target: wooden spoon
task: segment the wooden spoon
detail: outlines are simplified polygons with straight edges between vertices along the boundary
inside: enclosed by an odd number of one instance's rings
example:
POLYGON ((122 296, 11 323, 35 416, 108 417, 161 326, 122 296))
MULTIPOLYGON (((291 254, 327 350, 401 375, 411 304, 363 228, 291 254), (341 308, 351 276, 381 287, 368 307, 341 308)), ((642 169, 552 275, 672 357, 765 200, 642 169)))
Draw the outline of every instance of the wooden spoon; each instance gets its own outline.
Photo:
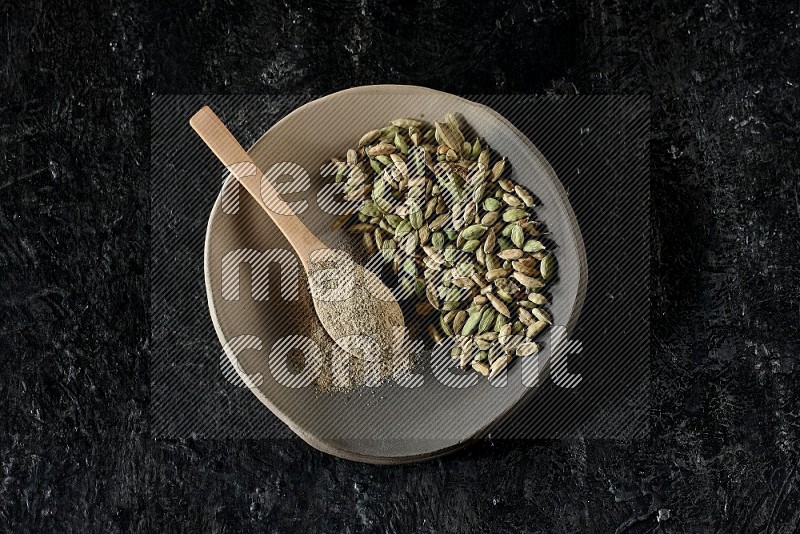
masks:
POLYGON ((284 235, 296 252, 307 274, 315 309, 322 325, 337 344, 350 353, 373 361, 391 351, 396 328, 404 326, 402 311, 391 292, 375 274, 353 262, 346 253, 330 248, 315 236, 280 197, 270 181, 266 178, 250 156, 211 109, 206 105, 190 119, 190 125, 219 159, 271 218, 284 235))

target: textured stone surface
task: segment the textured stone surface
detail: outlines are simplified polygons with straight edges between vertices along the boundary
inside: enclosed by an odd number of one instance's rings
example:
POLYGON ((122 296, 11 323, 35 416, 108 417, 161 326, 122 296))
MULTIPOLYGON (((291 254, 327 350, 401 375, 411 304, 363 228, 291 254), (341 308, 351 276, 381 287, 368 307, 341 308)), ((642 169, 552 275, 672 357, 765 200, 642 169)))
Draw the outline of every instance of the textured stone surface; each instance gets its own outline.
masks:
POLYGON ((161 6, 108 2, 91 8, 65 1, 50 7, 4 4, 0 174, 0 457, 0 529, 12 531, 173 531, 287 530, 366 531, 466 531, 793 532, 800 524, 798 349, 800 344, 798 137, 800 66, 800 11, 788 1, 755 7, 743 1, 617 3, 593 0, 577 8, 573 2, 424 3, 353 2, 343 6, 290 0, 277 4, 230 2, 161 6), (297 441, 157 442, 148 437, 147 305, 149 106, 150 93, 324 93, 354 85, 382 82, 414 83, 462 94, 514 92, 648 93, 652 95, 653 299, 653 436, 646 442, 486 443, 438 461, 403 467, 370 467, 330 458, 297 441))

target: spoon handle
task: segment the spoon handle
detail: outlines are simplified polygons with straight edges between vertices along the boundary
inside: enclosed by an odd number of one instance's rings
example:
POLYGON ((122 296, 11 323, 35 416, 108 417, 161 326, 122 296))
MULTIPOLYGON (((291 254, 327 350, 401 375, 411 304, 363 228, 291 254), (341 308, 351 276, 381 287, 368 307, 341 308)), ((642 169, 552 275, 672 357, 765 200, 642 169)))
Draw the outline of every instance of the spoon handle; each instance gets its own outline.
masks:
POLYGON ((269 179, 265 178, 253 160, 218 117, 207 105, 190 118, 190 124, 200 137, 224 165, 267 213, 295 250, 304 266, 307 270, 309 255, 313 250, 329 248, 317 238, 294 213, 289 205, 281 199, 269 179))

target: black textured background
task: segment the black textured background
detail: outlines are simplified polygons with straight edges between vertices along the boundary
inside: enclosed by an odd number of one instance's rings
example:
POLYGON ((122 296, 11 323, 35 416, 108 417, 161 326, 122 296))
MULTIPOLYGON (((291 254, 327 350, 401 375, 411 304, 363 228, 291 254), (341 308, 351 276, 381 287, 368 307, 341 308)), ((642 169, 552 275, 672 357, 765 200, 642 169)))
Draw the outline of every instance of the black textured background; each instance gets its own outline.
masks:
POLYGON ((164 5, 105 2, 2 5, 0 133, 0 462, 0 529, 7 531, 365 531, 640 532, 794 532, 800 524, 798 349, 800 344, 798 137, 800 67, 800 6, 795 2, 700 1, 478 2, 354 2, 340 6, 298 1, 245 3, 232 1, 164 5), (381 82, 412 83, 462 94, 557 92, 651 94, 651 169, 653 204, 653 398, 650 440, 642 442, 486 443, 437 461, 402 467, 372 467, 333 459, 297 441, 154 441, 148 435, 147 305, 149 102, 152 93, 326 93, 349 86, 381 82))

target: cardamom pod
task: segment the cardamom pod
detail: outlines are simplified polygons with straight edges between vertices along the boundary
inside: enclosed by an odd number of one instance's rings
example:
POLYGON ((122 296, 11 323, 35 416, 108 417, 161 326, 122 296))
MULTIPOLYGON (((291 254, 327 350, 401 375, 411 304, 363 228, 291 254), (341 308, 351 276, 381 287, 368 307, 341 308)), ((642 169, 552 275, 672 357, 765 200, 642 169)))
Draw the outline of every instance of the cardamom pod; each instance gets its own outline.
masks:
POLYGON ((401 223, 396 226, 395 233, 395 238, 400 238, 412 231, 413 227, 411 223, 404 219, 401 223))
MULTIPOLYGON (((491 212, 499 210, 502 205, 500 201, 495 198, 490 198, 485 199, 483 203, 483 207, 485 211, 491 212)), ((505 221, 505 213, 503 217, 505 221)))
POLYGON ((502 264, 497 257, 493 254, 486 254, 486 266, 487 270, 493 270, 502 267, 502 264))
POLYGON ((521 250, 513 248, 509 248, 502 251, 497 254, 498 257, 505 260, 515 260, 520 258, 523 256, 523 252, 521 250))
POLYGON ((524 342, 519 345, 516 349, 516 356, 523 357, 531 355, 539 351, 540 347, 538 343, 532 342, 524 342))
POLYGON ((505 163, 506 161, 504 157, 503 159, 499 161, 493 166, 492 171, 493 179, 498 180, 501 176, 505 168, 505 163))
POLYGON ((414 119, 406 118, 399 118, 391 121, 390 124, 396 127, 401 128, 409 129, 410 128, 419 128, 423 125, 422 121, 414 119))
POLYGON ((495 319, 496 313, 493 309, 487 308, 483 313, 480 320, 477 333, 481 334, 488 331, 493 324, 495 319))
POLYGON ((453 244, 449 244, 445 246, 442 252, 446 262, 451 264, 455 259, 457 251, 452 245, 453 244))
POLYGON ((502 197, 503 201, 508 205, 512 207, 517 207, 522 205, 522 201, 512 194, 508 193, 504 193, 502 197))
POLYGON ((533 207, 534 203, 534 199, 532 195, 522 186, 517 184, 514 188, 516 194, 523 202, 527 207, 533 207))
POLYGON ((527 275, 523 274, 519 272, 514 272, 512 276, 523 285, 527 288, 532 289, 538 289, 544 286, 544 283, 540 280, 527 275))
POLYGON ((402 136, 398 133, 396 133, 394 139, 394 143, 396 147, 400 149, 401 153, 405 155, 408 154, 409 149, 407 144, 402 136))
POLYGON ((381 248, 381 252, 384 258, 387 262, 391 260, 394 256, 396 247, 396 243, 394 239, 388 239, 383 241, 383 245, 381 248))
POLYGON ((470 156, 473 159, 477 158, 481 152, 482 148, 481 146, 480 139, 478 138, 477 137, 472 146, 472 150, 470 156))
POLYGON ((441 270, 441 266, 434 259, 430 257, 425 257, 423 260, 424 265, 429 269, 433 271, 439 271, 441 270))
POLYGON ((541 260, 541 264, 540 268, 542 276, 546 281, 551 278, 555 270, 555 260, 553 254, 548 254, 541 260))
POLYGON ((371 156, 386 155, 394 153, 396 151, 396 147, 392 144, 383 142, 372 146, 367 149, 367 155, 371 156))
POLYGON ((483 225, 479 224, 475 224, 463 229, 461 232, 461 236, 467 241, 471 240, 478 239, 487 231, 487 227, 483 225))
POLYGON ((535 308, 530 311, 536 318, 550 325, 553 324, 551 319, 548 313, 544 310, 540 308, 535 308))
POLYGON ((529 240, 524 243, 522 248, 524 252, 537 252, 546 248, 540 241, 536 240, 529 240))
POLYGON ((371 158, 369 158, 369 166, 372 167, 372 170, 375 171, 375 174, 381 174, 382 171, 383 173, 383 170, 378 162, 371 158))
POLYGON ((409 221, 412 227, 417 231, 423 225, 424 221, 424 215, 421 209, 414 202, 410 208, 409 215, 409 221))
POLYGON ((507 325, 507 318, 501 314, 497 314, 497 315, 494 326, 494 330, 495 332, 499 332, 503 326, 507 325))
POLYGON ((374 217, 378 216, 382 214, 382 210, 372 201, 366 201, 362 206, 359 211, 369 217, 374 217))
POLYGON ((401 224, 403 221, 402 217, 392 214, 387 214, 385 218, 388 223, 394 228, 398 228, 396 227, 401 224))
POLYGON ((500 215, 499 211, 489 211, 482 216, 480 223, 484 225, 489 226, 493 225, 499 219, 500 215))
POLYGON ((515 191, 514 190, 514 185, 510 180, 504 179, 498 180, 498 184, 504 191, 509 192, 515 191))
POLYGON ((504 301, 509 303, 513 301, 513 299, 511 295, 505 290, 499 288, 495 288, 495 293, 498 297, 504 301))
POLYGON ((524 244, 524 232, 521 226, 515 224, 511 231, 511 240, 514 245, 518 248, 522 248, 524 244))
POLYGON ((479 324, 482 314, 479 310, 470 314, 465 322, 461 332, 461 336, 467 336, 472 334, 474 330, 476 330, 479 324))
POLYGON ((538 334, 548 325, 548 323, 540 320, 535 323, 527 328, 526 335, 527 339, 535 339, 538 334))
POLYGON ((430 230, 427 224, 423 224, 418 231, 418 235, 420 244, 427 244, 431 234, 430 230))
POLYGON ((480 245, 480 241, 476 239, 472 240, 470 240, 465 242, 462 247, 461 247, 463 251, 468 252, 474 252, 480 245))
POLYGON ((434 122, 437 134, 442 143, 454 151, 461 151, 463 148, 463 144, 459 139, 456 133, 451 128, 447 123, 434 122))
POLYGON ((429 283, 426 286, 426 296, 428 300, 433 307, 438 310, 440 307, 440 303, 433 284, 429 283))
POLYGON ((403 247, 404 251, 409 255, 413 255, 418 244, 418 236, 416 232, 411 232, 405 237, 405 241, 403 247))
POLYGON ((478 163, 480 168, 484 169, 488 169, 489 163, 489 153, 488 149, 484 149, 480 154, 478 157, 478 163))
MULTIPOLYGON (((440 326, 443 332, 448 336, 453 336, 454 333, 452 329, 449 324, 445 323, 441 317, 440 319, 440 326)), ((437 343, 440 342, 434 338, 434 342, 437 343)))
POLYGON ((516 311, 518 311, 519 320, 524 324, 522 325, 528 326, 532 325, 535 321, 533 317, 529 311, 524 308, 520 308, 516 311))
POLYGON ((472 199, 475 204, 478 205, 482 199, 485 193, 486 189, 486 184, 480 184, 474 189, 472 199))
MULTIPOLYGON (((512 329, 513 327, 511 323, 505 323, 499 330, 498 341, 503 345, 505 345, 509 338, 512 334, 512 329)), ((503 317, 501 314, 499 317, 503 317)))
POLYGON ((488 377, 490 373, 490 369, 488 365, 484 362, 475 362, 471 364, 472 369, 480 373, 483 377, 488 377))
POLYGON ((528 299, 533 303, 539 305, 545 305, 550 304, 548 300, 544 295, 537 293, 528 293, 528 299))
MULTIPOLYGON (((479 357, 483 351, 484 352, 489 349, 493 345, 490 341, 477 337, 476 337, 474 341, 476 348, 480 349, 481 352, 477 353, 479 357)), ((477 355, 476 358, 477 360, 477 355)))
POLYGON ((487 293, 486 296, 489 300, 489 301, 496 310, 507 318, 511 317, 510 313, 506 305, 499 299, 491 293, 487 293))
POLYGON ((416 277, 417 273, 417 268, 416 263, 413 258, 407 258, 403 263, 402 267, 403 271, 407 273, 410 277, 416 277))
POLYGON ((463 328, 466 321, 468 315, 465 310, 458 311, 453 320, 453 330, 456 332, 461 332, 463 328))
POLYGON ((358 144, 358 148, 371 143, 378 139, 381 135, 381 130, 371 130, 365 134, 359 139, 358 144))
POLYGON ((485 254, 491 254, 494 250, 496 243, 496 238, 494 230, 490 229, 487 233, 485 238, 483 250, 485 254))
POLYGON ((490 379, 493 378, 502 372, 506 367, 512 356, 505 354, 496 359, 492 364, 489 376, 490 379))
POLYGON ((487 281, 494 281, 500 278, 507 276, 511 273, 508 269, 498 268, 487 271, 485 277, 487 281))
POLYGON ((432 198, 427 201, 425 205, 424 216, 426 220, 431 218, 434 215, 438 200, 436 198, 432 198))
POLYGON ((524 218, 528 215, 525 209, 519 208, 514 208, 504 212, 502 216, 505 222, 514 222, 524 218))
POLYGON ((457 309, 460 304, 460 301, 454 300, 447 300, 442 303, 442 305, 441 309, 444 311, 448 311, 457 309))
POLYGON ((431 243, 433 247, 437 250, 441 250, 444 246, 445 238, 444 234, 441 232, 436 232, 431 235, 431 243))
POLYGON ((442 214, 437 217, 429 224, 429 228, 434 231, 436 231, 440 229, 448 222, 450 218, 449 214, 442 214))

